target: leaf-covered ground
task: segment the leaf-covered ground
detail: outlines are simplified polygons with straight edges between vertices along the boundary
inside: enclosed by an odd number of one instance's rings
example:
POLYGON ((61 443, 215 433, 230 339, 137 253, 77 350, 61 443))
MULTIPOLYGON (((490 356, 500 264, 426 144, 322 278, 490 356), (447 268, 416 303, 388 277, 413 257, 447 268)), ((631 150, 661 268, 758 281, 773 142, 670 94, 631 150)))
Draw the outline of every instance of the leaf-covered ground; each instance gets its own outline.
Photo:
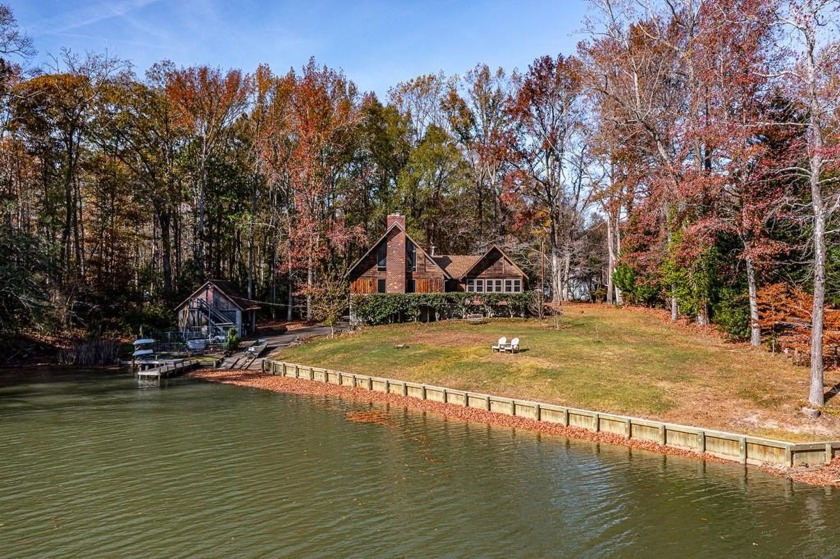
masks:
MULTIPOLYGON (((716 334, 669 323, 663 315, 654 311, 614 308, 598 305, 568 305, 557 330, 553 321, 498 319, 479 325, 456 320, 426 324, 405 324, 367 328, 332 339, 319 339, 275 353, 273 358, 321 367, 547 402, 787 440, 840 439, 840 401, 829 399, 822 418, 815 421, 804 418, 799 411, 808 394, 808 370, 776 355, 744 345, 725 343, 716 334), (523 351, 516 354, 498 354, 489 347, 501 336, 521 338, 523 351)), ((826 374, 826 391, 840 381, 836 371, 826 374)))

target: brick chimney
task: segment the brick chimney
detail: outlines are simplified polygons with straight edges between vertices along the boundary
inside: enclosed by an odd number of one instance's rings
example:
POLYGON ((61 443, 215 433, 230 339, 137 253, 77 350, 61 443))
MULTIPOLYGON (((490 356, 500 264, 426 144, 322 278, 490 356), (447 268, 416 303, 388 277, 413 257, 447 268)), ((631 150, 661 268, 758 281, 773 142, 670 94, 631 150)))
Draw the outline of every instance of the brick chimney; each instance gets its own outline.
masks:
POLYGON ((404 232, 406 227, 406 222, 405 217, 398 212, 393 213, 395 214, 389 214, 387 217, 387 222, 386 229, 390 229, 393 223, 398 222, 402 228, 404 232))
POLYGON ((387 216, 387 226, 389 230, 394 223, 398 223, 400 227, 394 228, 389 234, 387 240, 387 260, 386 283, 386 292, 391 293, 405 293, 406 287, 406 249, 405 216, 395 213, 387 216))

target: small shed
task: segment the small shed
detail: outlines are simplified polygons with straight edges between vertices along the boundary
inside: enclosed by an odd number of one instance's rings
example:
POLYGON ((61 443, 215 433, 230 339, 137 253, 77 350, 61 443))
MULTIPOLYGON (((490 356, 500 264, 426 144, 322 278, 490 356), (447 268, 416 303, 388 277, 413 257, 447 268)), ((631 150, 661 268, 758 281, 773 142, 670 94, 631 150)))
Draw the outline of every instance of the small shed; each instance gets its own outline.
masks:
POLYGON ((260 308, 257 303, 242 296, 228 280, 211 279, 206 282, 192 293, 189 297, 176 307, 178 318, 178 326, 185 340, 198 339, 208 339, 226 335, 229 328, 234 328, 241 338, 255 331, 256 326, 256 312, 260 308))

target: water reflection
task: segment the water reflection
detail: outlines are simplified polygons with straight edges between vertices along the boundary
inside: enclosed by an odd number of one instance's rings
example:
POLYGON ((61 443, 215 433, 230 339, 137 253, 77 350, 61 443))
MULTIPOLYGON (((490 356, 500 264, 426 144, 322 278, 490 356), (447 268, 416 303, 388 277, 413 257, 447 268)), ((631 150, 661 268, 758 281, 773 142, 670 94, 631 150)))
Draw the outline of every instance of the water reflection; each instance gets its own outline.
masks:
POLYGON ((0 552, 2 556, 501 556, 782 556, 836 556, 831 539, 840 527, 835 491, 803 486, 734 464, 718 464, 441 418, 400 408, 319 397, 287 395, 176 380, 163 390, 139 390, 132 378, 97 378, 96 382, 46 382, 0 387, 0 552))

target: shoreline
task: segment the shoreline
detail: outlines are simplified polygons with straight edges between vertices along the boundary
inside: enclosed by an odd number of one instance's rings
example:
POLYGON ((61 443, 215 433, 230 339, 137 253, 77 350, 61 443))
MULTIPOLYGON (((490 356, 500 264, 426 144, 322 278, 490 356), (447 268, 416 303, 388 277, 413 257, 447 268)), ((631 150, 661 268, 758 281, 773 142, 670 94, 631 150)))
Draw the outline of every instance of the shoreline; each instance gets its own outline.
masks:
MULTIPOLYGON (((304 395, 327 396, 391 404, 463 421, 472 421, 575 439, 627 447, 669 455, 680 456, 719 463, 733 464, 730 461, 707 454, 665 446, 654 442, 628 439, 615 434, 591 431, 576 427, 567 427, 557 423, 539 422, 528 418, 513 416, 451 404, 418 399, 390 393, 383 393, 295 378, 271 375, 258 371, 200 369, 189 373, 187 377, 204 381, 253 388, 270 391, 304 395)), ((770 466, 755 466, 768 473, 811 485, 840 487, 840 456, 827 465, 816 469, 793 468, 786 470, 770 466)))

